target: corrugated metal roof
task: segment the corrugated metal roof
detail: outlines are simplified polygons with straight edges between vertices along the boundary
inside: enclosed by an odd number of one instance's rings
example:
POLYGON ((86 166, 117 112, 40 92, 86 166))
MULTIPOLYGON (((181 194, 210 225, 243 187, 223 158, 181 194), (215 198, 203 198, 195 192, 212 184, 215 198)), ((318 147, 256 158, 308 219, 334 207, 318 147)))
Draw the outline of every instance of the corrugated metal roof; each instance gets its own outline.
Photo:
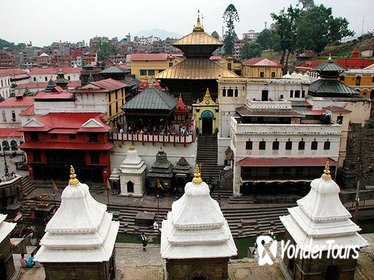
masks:
POLYGON ((318 72, 342 72, 346 71, 346 69, 341 67, 333 62, 332 60, 328 60, 328 61, 315 67, 314 70, 318 72))
POLYGON ((161 90, 155 88, 151 86, 146 89, 142 92, 130 100, 124 105, 122 107, 125 111, 129 109, 144 110, 168 110, 170 111, 174 109, 177 104, 177 100, 165 92, 161 90))
POLYGON ((313 82, 309 85, 309 94, 313 96, 328 97, 352 97, 358 94, 353 89, 346 85, 335 79, 320 79, 313 82))
POLYGON ((172 45, 177 47, 183 45, 213 45, 222 46, 223 44, 222 42, 204 32, 198 32, 194 31, 196 32, 191 32, 190 34, 186 35, 172 44, 172 45))
POLYGON ((155 77, 158 79, 185 79, 202 80, 217 79, 221 77, 239 77, 235 73, 230 71, 227 69, 208 59, 187 59, 167 69, 160 73, 155 77))
POLYGON ((105 69, 100 72, 100 74, 125 74, 125 73, 129 72, 122 68, 117 66, 112 66, 110 67, 105 69))

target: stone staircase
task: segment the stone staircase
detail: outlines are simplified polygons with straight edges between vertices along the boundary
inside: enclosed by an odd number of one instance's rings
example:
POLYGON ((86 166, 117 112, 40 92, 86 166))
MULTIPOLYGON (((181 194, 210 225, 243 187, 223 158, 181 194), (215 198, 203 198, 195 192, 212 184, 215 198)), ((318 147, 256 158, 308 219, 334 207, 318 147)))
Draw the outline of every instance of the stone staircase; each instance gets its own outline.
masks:
POLYGON ((31 180, 29 176, 25 176, 21 178, 21 182, 22 188, 23 196, 26 197, 33 191, 36 189, 36 188, 31 180))
POLYGON ((201 164, 201 173, 202 179, 208 184, 212 183, 209 181, 210 177, 213 182, 218 182, 220 171, 224 168, 218 165, 217 162, 218 151, 217 144, 217 137, 214 135, 200 135, 198 138, 198 145, 197 150, 196 163, 201 164))

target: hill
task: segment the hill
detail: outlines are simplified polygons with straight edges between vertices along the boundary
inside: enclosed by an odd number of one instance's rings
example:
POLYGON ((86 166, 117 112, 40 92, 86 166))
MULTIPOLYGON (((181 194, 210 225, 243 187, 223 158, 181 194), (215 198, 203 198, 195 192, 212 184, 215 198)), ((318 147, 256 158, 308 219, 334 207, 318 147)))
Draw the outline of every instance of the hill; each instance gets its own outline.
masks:
POLYGON ((353 50, 353 49, 357 47, 360 52, 365 49, 374 47, 374 36, 371 34, 367 34, 351 41, 349 41, 345 43, 339 43, 334 45, 330 45, 326 46, 323 52, 323 56, 327 56, 331 53, 332 56, 337 57, 350 57, 353 50))

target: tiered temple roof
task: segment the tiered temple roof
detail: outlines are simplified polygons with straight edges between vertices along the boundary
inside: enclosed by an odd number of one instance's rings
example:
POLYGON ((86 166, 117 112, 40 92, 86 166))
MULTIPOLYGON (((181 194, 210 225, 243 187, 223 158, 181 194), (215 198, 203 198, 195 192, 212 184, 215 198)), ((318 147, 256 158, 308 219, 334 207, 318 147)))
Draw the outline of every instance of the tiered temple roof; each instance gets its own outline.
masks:
POLYGON ((192 182, 186 183, 184 195, 172 205, 172 211, 168 213, 167 219, 163 221, 162 225, 161 242, 161 257, 167 259, 215 258, 229 257, 237 255, 237 250, 230 231, 227 221, 224 217, 218 203, 210 197, 209 186, 201 180, 200 168, 197 166, 195 172, 195 176, 192 182))
POLYGON ((113 253, 115 242, 119 227, 119 222, 112 221, 113 214, 107 212, 107 205, 98 202, 92 197, 86 184, 80 183, 76 177, 73 167, 71 167, 71 173, 69 183, 62 193, 61 200, 61 205, 55 214, 48 223, 45 230, 46 232, 41 241, 41 246, 34 259, 42 263, 85 262, 102 262, 109 261, 113 253))
POLYGON ((297 201, 298 206, 288 209, 289 215, 279 217, 286 229, 297 244, 305 251, 312 250, 314 245, 319 246, 326 245, 326 241, 331 240, 335 241, 334 245, 343 246, 348 246, 361 248, 368 244, 366 240, 357 233, 362 229, 350 220, 351 215, 341 202, 339 196, 340 188, 331 178, 329 168, 327 163, 325 171, 321 178, 316 179, 312 181, 310 192, 304 197, 297 201))
POLYGON ((152 178, 171 178, 173 174, 173 165, 167 158, 167 154, 162 149, 157 153, 156 157, 156 161, 153 164, 147 176, 147 177, 152 178))
POLYGON ((138 174, 143 173, 146 168, 146 164, 145 166, 144 160, 139 157, 136 149, 134 144, 132 144, 127 152, 126 157, 123 161, 120 167, 121 172, 124 173, 138 174))

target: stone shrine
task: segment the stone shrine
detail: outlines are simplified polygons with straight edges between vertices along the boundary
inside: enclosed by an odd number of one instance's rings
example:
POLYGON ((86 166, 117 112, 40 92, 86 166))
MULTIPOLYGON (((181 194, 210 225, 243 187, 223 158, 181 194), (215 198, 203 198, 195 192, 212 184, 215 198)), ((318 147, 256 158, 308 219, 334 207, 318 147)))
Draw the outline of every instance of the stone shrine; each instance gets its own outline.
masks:
POLYGON ((341 202, 339 196, 340 188, 331 178, 328 163, 325 170, 321 178, 316 179, 311 182, 311 190, 306 196, 296 201, 298 206, 288 209, 289 215, 280 217, 281 221, 286 228, 285 241, 289 241, 300 248, 300 253, 296 256, 290 258, 291 254, 285 254, 281 267, 281 269, 286 279, 324 279, 333 280, 354 279, 356 268, 358 255, 360 248, 368 245, 367 241, 357 233, 362 229, 350 220, 351 215, 341 202), (313 254, 312 257, 307 255, 313 254))
POLYGON ((107 212, 107 206, 96 201, 91 195, 87 185, 79 182, 75 174, 74 168, 71 165, 69 185, 64 189, 61 198, 61 205, 46 226, 45 233, 40 243, 41 247, 35 256, 35 260, 43 264, 46 276, 45 280, 62 280, 69 279, 92 280, 107 280, 115 278, 115 271, 114 246, 119 227, 119 222, 112 221, 113 214, 107 212))
POLYGON ((237 255, 237 249, 231 234, 227 221, 224 217, 218 203, 210 197, 210 193, 208 185, 202 181, 198 165, 195 170, 193 181, 186 184, 184 195, 179 199, 173 203, 171 212, 168 213, 167 219, 162 222, 161 239, 161 255, 166 261, 167 279, 171 280, 198 279, 214 279, 216 280, 228 278, 228 262, 229 258, 237 255))

